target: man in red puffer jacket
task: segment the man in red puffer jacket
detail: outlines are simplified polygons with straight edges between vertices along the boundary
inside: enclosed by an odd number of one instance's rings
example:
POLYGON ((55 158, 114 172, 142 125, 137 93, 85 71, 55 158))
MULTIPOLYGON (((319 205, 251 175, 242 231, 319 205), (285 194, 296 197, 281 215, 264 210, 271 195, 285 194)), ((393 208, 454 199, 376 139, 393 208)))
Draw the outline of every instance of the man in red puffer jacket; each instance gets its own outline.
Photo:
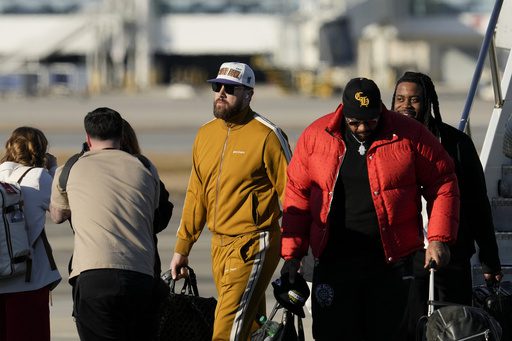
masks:
POLYGON ((386 109, 381 100, 380 91, 374 81, 364 78, 354 78, 346 85, 342 104, 332 113, 322 117, 311 124, 300 137, 288 169, 288 180, 285 192, 281 255, 285 260, 281 273, 292 281, 310 245, 315 260, 312 296, 314 340, 398 340, 397 330, 403 316, 408 291, 406 278, 412 254, 423 246, 420 196, 425 196, 430 212, 428 232, 429 246, 426 251, 425 264, 434 259, 440 268, 449 261, 448 245, 456 240, 459 212, 459 193, 453 162, 437 139, 421 124, 386 109))

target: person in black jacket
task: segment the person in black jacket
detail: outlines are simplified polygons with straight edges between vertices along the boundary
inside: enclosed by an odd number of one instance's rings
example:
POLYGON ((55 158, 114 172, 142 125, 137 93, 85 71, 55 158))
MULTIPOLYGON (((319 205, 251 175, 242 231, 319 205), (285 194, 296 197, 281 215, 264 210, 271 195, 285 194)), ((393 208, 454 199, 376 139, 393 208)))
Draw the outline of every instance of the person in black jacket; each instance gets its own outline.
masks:
MULTIPOLYGON (((464 133, 442 122, 437 94, 433 83, 427 75, 415 72, 406 72, 397 82, 393 96, 391 109, 423 123, 440 141, 455 163, 460 193, 460 217, 457 241, 450 247, 451 257, 450 263, 445 267, 436 271, 435 282, 436 300, 467 305, 472 305, 472 280, 470 259, 475 252, 475 241, 479 248, 479 258, 486 281, 501 281, 502 275, 490 205, 488 200, 484 175, 477 151, 470 137, 464 133)), ((409 333, 413 333, 419 318, 427 313, 428 287, 428 272, 424 267, 424 250, 417 253, 415 258, 413 274, 414 279, 411 284, 408 311, 409 333)))

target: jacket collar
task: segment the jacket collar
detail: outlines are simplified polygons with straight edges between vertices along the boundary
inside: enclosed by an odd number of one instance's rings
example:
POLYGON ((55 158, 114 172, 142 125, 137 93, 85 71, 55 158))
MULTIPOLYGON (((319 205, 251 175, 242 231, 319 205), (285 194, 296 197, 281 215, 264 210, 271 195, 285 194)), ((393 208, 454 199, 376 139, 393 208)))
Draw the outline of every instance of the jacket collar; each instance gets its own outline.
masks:
POLYGON ((344 118, 342 111, 343 109, 343 104, 339 104, 339 105, 333 114, 334 114, 328 122, 326 129, 327 132, 333 136, 342 139, 341 128, 342 121, 344 118))

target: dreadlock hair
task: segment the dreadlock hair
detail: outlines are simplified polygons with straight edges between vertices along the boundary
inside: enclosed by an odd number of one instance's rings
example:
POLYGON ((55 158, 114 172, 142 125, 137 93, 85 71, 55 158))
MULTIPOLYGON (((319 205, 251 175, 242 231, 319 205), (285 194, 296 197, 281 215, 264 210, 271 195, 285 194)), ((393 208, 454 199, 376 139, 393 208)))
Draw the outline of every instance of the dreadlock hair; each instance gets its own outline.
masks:
POLYGON ((403 82, 410 82, 418 84, 421 88, 423 92, 422 99, 421 97, 423 112, 422 122, 435 136, 439 137, 440 133, 439 128, 442 124, 442 120, 439 107, 439 102, 435 87, 430 77, 422 73, 408 71, 397 81, 392 99, 392 105, 391 109, 394 110, 394 104, 397 85, 403 82))

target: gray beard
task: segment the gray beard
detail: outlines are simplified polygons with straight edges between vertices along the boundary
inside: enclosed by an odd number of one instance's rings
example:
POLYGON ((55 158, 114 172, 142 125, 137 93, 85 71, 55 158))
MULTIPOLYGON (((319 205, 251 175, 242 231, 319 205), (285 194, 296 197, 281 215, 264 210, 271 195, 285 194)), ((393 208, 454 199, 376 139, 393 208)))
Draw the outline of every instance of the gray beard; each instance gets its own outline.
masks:
POLYGON ((213 113, 215 117, 223 120, 229 122, 230 119, 237 114, 242 110, 242 101, 237 101, 232 107, 228 107, 220 109, 218 109, 217 110, 215 101, 214 100, 213 109, 213 113))

